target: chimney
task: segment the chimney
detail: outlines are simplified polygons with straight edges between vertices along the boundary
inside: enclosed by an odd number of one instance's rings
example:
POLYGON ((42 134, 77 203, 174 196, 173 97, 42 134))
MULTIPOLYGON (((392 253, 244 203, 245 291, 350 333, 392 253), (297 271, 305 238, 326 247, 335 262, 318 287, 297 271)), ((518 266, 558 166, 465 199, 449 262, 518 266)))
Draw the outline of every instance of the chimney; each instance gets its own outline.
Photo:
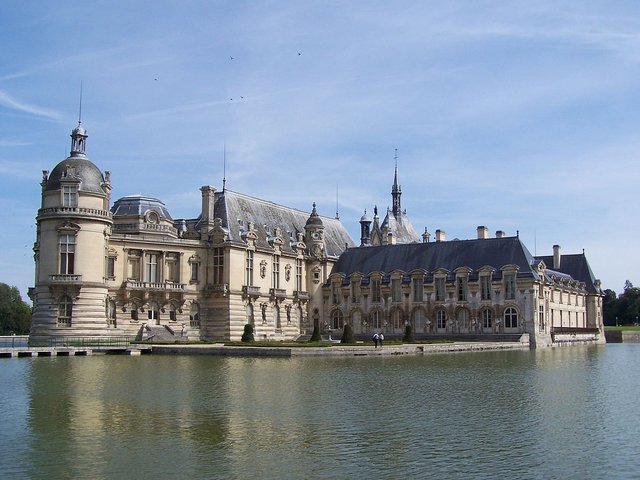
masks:
POLYGON ((488 228, 484 226, 478 226, 477 229, 477 238, 480 239, 484 239, 488 238, 488 228))
POLYGON ((423 234, 422 235, 423 243, 428 243, 430 239, 431 234, 428 231, 426 226, 423 234))
POLYGON ((443 231, 439 229, 438 228, 435 232, 436 242, 438 242, 445 241, 446 237, 446 233, 443 231))
POLYGON ((396 244, 396 238, 394 234, 390 231, 387 235, 387 244, 393 245, 396 244))
POLYGON ((560 269, 561 259, 561 247, 558 245, 554 245, 553 248, 553 268, 554 270, 558 270, 560 269))
POLYGON ((200 223, 201 234, 201 238, 205 239, 210 230, 213 228, 214 218, 214 197, 215 189, 210 186, 202 186, 200 189, 202 193, 202 207, 200 223))
POLYGON ((505 232, 501 230, 497 230, 495 234, 496 238, 504 238, 505 236, 505 232))

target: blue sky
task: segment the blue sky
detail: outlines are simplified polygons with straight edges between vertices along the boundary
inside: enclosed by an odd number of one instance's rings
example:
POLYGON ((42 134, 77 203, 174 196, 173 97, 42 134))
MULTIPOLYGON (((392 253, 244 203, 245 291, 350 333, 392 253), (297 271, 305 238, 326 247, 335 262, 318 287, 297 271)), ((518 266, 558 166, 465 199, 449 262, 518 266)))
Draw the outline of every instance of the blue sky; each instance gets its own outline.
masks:
POLYGON ((321 215, 335 216, 337 187, 341 219, 357 242, 359 234, 358 218, 376 203, 383 214, 390 201, 396 147, 403 204, 417 231, 442 229, 449 238, 474 238, 477 225, 519 234, 533 254, 551 254, 553 244, 561 244, 563 253, 586 252, 594 272, 606 287, 620 292, 626 279, 637 282, 640 263, 636 250, 640 143, 640 2, 630 1, 398 1, 161 1, 58 2, 8 0, 0 3, 0 215, 0 281, 18 286, 24 298, 33 281, 34 219, 39 206, 41 170, 50 170, 69 153, 71 129, 77 124, 80 83, 83 87, 82 124, 88 130, 87 155, 100 169, 112 171, 112 200, 137 192, 162 199, 174 218, 198 216, 201 184, 221 187, 225 144, 227 188, 304 210, 316 201, 321 215))

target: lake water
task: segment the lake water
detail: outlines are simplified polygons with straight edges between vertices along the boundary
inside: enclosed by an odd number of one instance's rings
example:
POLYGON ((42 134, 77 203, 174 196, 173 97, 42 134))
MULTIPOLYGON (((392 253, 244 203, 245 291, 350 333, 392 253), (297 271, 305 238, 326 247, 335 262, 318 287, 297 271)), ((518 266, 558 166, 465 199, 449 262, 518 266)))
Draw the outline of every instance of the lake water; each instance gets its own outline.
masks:
POLYGON ((535 479, 636 478, 640 477, 640 344, 619 344, 603 346, 569 347, 545 350, 465 353, 393 357, 257 359, 192 356, 107 356, 0 359, 0 474, 5 478, 84 478, 101 479, 218 478, 222 479, 341 478, 530 478, 535 479))

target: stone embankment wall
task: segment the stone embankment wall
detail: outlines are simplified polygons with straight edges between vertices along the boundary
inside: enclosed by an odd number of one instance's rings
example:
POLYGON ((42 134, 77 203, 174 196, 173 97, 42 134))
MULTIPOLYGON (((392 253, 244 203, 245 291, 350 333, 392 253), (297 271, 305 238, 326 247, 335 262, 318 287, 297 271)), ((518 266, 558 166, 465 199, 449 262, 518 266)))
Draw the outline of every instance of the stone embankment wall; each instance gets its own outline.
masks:
POLYGON ((605 331, 605 335, 607 343, 640 343, 640 331, 605 331))

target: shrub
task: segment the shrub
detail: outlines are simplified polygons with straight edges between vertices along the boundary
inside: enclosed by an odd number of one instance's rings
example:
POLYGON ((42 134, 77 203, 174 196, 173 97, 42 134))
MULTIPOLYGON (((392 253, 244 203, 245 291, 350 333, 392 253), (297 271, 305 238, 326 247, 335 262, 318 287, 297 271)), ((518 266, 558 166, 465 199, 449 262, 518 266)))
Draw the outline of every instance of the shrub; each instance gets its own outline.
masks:
POLYGON ((412 326, 408 324, 405 328, 405 332, 403 338, 403 342, 410 343, 415 341, 414 332, 413 334, 412 326))
POLYGON ((344 325, 343 331, 343 335, 341 341, 341 343, 345 344, 346 343, 355 343, 355 341, 353 331, 351 325, 347 323, 347 324, 344 325))
POLYGON ((244 331, 242 336, 241 339, 242 342, 254 342, 254 332, 253 325, 247 323, 244 327, 244 331))
POLYGON ((314 326, 314 329, 311 337, 309 341, 312 342, 319 342, 321 339, 319 328, 318 326, 314 326))

